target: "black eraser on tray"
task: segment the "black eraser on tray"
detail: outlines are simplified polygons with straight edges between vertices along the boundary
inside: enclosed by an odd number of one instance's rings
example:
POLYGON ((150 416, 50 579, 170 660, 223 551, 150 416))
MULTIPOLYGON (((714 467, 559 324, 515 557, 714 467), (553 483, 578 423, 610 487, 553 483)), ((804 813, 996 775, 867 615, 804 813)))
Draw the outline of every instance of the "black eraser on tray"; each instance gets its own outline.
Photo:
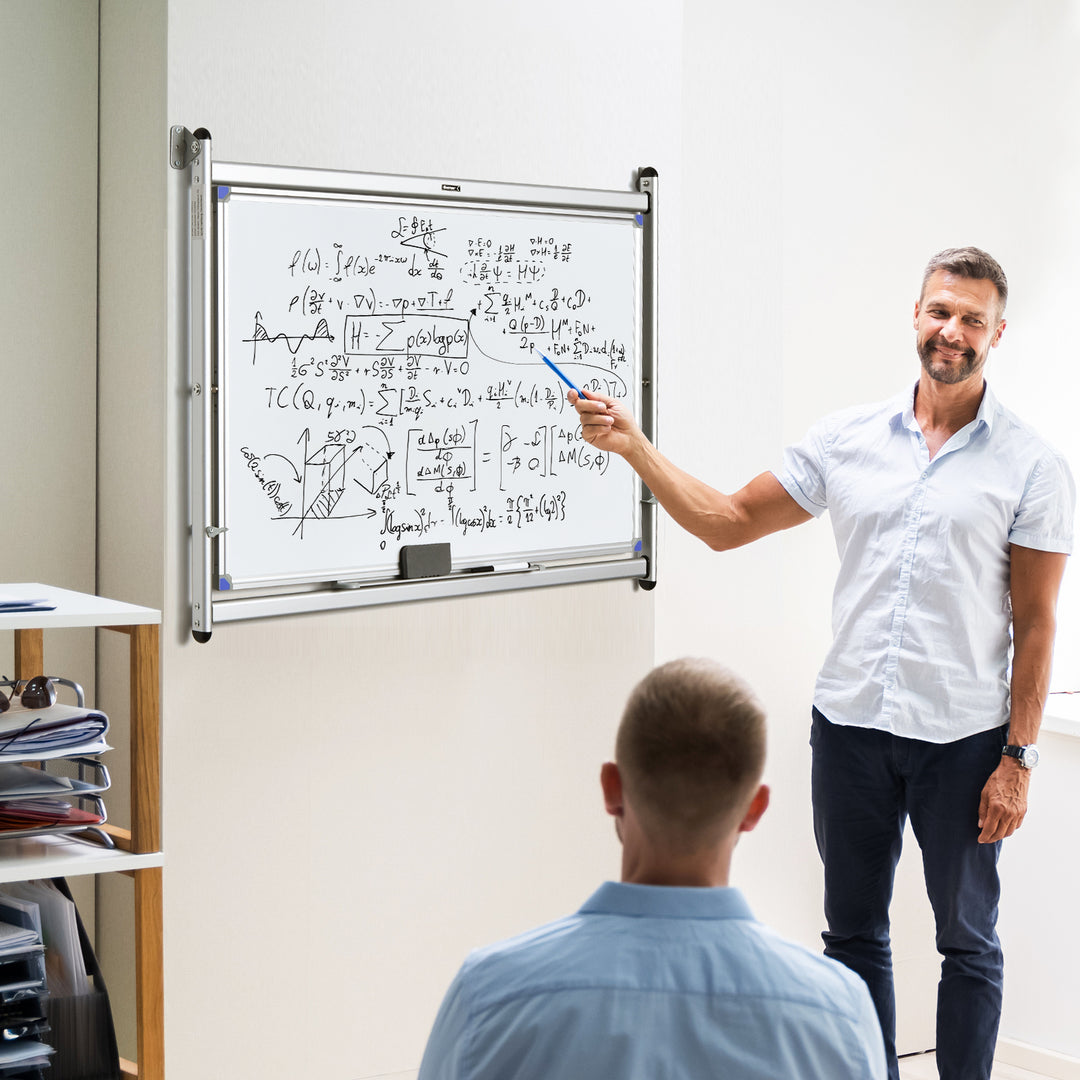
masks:
POLYGON ((451 547, 449 543, 433 543, 435 544, 407 545, 400 549, 400 577, 407 579, 423 578, 448 575, 451 570, 451 547))

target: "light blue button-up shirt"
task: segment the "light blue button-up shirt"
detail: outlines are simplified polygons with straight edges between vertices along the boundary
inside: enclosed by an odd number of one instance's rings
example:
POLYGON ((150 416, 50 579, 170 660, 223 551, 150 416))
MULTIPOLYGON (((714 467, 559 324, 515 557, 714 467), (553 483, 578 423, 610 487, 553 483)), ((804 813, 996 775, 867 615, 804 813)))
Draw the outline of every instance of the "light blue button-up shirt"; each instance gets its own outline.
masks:
POLYGON ((751 1080, 877 1080, 887 1076, 882 1039, 869 994, 862 980, 840 964, 787 941, 754 920, 742 895, 733 888, 680 888, 605 883, 576 914, 470 954, 447 993, 430 1036, 418 1080, 701 1080, 712 1077, 751 1080))
POLYGON ((841 411, 814 425, 800 444, 786 449, 778 480, 801 507, 817 517, 828 508, 841 561, 832 604, 834 640, 817 680, 814 703, 834 723, 876 728, 940 744, 994 728, 1008 721, 1011 614, 1009 587, 1010 545, 1070 553, 1075 505, 1075 486, 1064 458, 998 402, 987 385, 976 419, 954 434, 932 459, 914 414, 914 390, 880 404, 841 411))

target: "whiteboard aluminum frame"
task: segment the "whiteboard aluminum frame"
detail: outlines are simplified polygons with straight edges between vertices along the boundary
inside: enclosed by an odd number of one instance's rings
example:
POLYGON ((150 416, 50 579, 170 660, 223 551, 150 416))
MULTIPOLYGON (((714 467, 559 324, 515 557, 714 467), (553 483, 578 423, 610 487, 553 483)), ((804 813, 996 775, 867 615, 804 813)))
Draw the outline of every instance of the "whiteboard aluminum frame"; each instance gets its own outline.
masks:
POLYGON ((215 505, 216 465, 220 450, 215 441, 216 380, 215 267, 218 239, 213 188, 239 187, 292 195, 346 195, 544 211, 567 211, 640 215, 643 232, 642 266, 641 401, 642 428, 650 439, 655 439, 657 328, 657 173, 649 167, 638 172, 636 192, 630 192, 366 173, 212 161, 210 133, 199 128, 189 166, 189 319, 190 473, 192 634, 201 643, 209 640, 214 623, 614 579, 636 579, 643 589, 656 586, 656 501, 639 480, 641 545, 635 556, 554 563, 532 562, 527 570, 462 574, 420 580, 388 579, 343 589, 324 582, 282 593, 234 595, 215 589, 219 505, 215 505))

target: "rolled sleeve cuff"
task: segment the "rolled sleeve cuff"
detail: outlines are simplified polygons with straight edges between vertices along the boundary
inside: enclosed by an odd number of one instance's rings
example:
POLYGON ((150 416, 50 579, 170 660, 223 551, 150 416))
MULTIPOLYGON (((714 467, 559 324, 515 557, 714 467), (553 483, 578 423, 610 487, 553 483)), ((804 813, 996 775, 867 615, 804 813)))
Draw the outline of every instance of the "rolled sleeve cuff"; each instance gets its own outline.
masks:
POLYGON ((1066 538, 1031 532, 1019 529, 1015 529, 1009 533, 1009 543, 1039 551, 1062 553, 1071 556, 1073 549, 1073 541, 1071 536, 1066 538))
POLYGON ((820 517, 827 508, 812 501, 804 492, 795 478, 786 468, 780 471, 770 470, 788 494, 806 511, 816 518, 820 517))

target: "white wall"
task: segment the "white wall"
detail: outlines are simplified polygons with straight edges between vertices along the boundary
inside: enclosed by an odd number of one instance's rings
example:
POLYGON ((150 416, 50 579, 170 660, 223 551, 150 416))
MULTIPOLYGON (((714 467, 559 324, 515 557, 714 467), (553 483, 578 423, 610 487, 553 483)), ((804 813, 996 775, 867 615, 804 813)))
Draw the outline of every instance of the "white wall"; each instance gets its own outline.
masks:
MULTIPOLYGON (((741 5, 689 0, 684 5, 683 353, 665 356, 661 414, 668 452, 727 491, 777 462, 780 449, 832 408, 887 396, 917 377, 911 317, 924 261, 942 247, 974 242, 998 255, 1012 281, 1008 331, 987 370, 1003 399, 1061 445, 1075 436, 1076 359, 1065 326, 1077 292, 1076 235, 1077 145, 1066 124, 1080 88, 1073 62, 1078 33, 1075 3, 1021 5, 999 0, 922 0, 902 5, 870 5, 849 0, 741 5)), ((808 712, 814 677, 824 651, 835 559, 828 523, 817 523, 726 556, 711 555, 669 528, 662 557, 667 572, 657 598, 657 658, 692 650, 712 651, 746 674, 766 698, 772 725, 770 772, 777 797, 759 832, 745 841, 736 867, 761 916, 812 944, 821 926, 820 889, 808 810, 808 712)), ((1076 1027, 1080 949, 1065 911, 1080 884, 1068 858, 1069 825, 1049 808, 1067 805, 1072 743, 1048 736, 1045 746, 1062 761, 1035 775, 1031 821, 1005 848, 1002 933, 1009 951, 1003 1035, 1079 1055, 1076 1027)), ((934 1030, 926 1002, 936 976, 917 860, 908 852, 895 911, 903 980, 899 1034, 912 1051, 934 1030)))
MULTIPOLYGON (((543 11, 497 3, 263 3, 178 1, 167 5, 167 91, 122 60, 143 45, 154 60, 164 4, 130 5, 114 0, 103 7, 103 54, 110 62, 108 98, 124 116, 108 132, 112 159, 156 171, 138 194, 145 201, 164 194, 165 215, 117 236, 131 251, 103 261, 102 284, 119 319, 125 302, 141 313, 111 344, 109 379, 132 384, 133 438, 103 451, 111 467, 145 444, 145 453, 102 496, 103 514, 135 500, 145 519, 131 538, 116 529, 102 543, 102 589, 163 606, 166 1039, 169 1078, 322 1076, 344 1080, 415 1070, 440 996, 468 948, 566 912, 617 867, 617 846, 601 809, 597 781, 626 692, 653 661, 653 599, 625 582, 220 626, 207 646, 193 644, 188 627, 182 278, 183 178, 166 166, 167 125, 210 128, 215 156, 229 160, 629 189, 635 168, 655 164, 678 201, 680 16, 640 4, 548 4, 543 11), (213 986, 229 996, 229 1024, 205 1023, 213 986)), ((116 224, 127 209, 118 196, 102 209, 116 224)), ((674 264, 679 242, 664 237, 674 264)))

